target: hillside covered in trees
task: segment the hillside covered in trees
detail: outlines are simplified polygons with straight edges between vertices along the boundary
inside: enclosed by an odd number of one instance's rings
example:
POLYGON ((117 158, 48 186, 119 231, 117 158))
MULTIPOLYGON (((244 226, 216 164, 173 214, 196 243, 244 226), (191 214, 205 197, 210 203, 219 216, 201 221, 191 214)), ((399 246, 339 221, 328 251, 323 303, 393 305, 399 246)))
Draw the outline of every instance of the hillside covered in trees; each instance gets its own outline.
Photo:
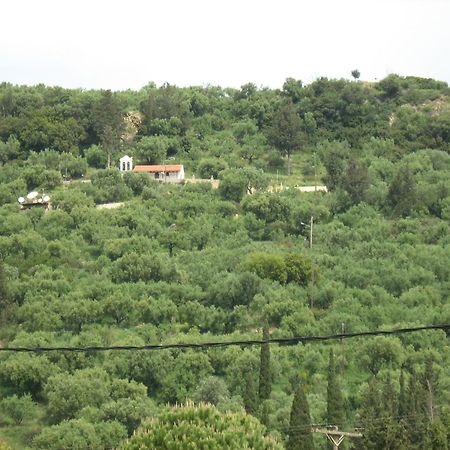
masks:
MULTIPOLYGON (((182 88, 149 84, 140 90, 119 92, 72 90, 55 87, 0 84, 0 347, 78 347, 212 342, 357 332, 450 323, 450 183, 450 91, 446 83, 428 79, 391 75, 377 83, 320 78, 308 85, 288 78, 280 90, 258 88, 250 83, 237 89, 210 86, 182 88), (145 174, 119 174, 118 159, 126 153, 142 164, 181 163, 196 182, 176 185, 154 182, 145 174), (52 208, 21 209, 17 199, 32 190, 50 195, 52 208), (329 192, 300 192, 296 186, 325 183, 329 192), (118 209, 97 209, 96 204, 124 202, 118 209), (207 181, 212 177, 221 181, 217 190, 207 181)), ((255 448, 329 449, 324 435, 309 436, 310 424, 335 425, 343 430, 364 429, 362 439, 346 442, 346 448, 448 450, 450 443, 450 358, 448 333, 437 331, 301 344, 147 351, 57 352, 25 353, 0 351, 0 440, 15 449, 118 448, 139 427, 153 427, 161 434, 171 416, 192 417, 192 410, 172 412, 167 407, 188 401, 212 403, 216 408, 201 406, 214 424, 239 422, 246 431, 235 440, 253 436, 255 448), (243 409, 253 416, 240 419, 243 409)))

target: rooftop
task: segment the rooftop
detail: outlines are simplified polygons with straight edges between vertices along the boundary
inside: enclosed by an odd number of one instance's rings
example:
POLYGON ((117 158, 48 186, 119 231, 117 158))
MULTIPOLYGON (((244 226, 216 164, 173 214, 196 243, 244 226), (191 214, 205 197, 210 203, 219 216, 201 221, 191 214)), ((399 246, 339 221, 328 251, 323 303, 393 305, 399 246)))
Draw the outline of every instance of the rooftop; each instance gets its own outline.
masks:
POLYGON ((134 172, 153 172, 151 173, 160 172, 178 172, 182 170, 183 166, 181 165, 136 165, 133 169, 134 172))

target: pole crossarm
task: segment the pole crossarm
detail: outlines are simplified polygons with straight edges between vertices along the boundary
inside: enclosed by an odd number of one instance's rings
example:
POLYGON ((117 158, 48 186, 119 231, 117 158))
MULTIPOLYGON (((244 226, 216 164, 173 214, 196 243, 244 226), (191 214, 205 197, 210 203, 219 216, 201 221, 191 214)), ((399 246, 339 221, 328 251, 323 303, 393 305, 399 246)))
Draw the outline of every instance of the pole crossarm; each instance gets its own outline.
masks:
POLYGON ((311 432, 314 432, 332 436, 353 437, 363 437, 362 433, 358 432, 346 432, 335 429, 330 429, 313 427, 311 432))
POLYGON ((312 427, 312 432, 318 433, 326 435, 328 439, 333 445, 333 450, 338 450, 340 445, 343 441, 345 437, 362 437, 362 434, 359 432, 349 432, 339 431, 337 427, 327 428, 312 427))
POLYGON ((345 436, 341 435, 340 436, 336 438, 329 434, 327 434, 327 437, 330 441, 335 447, 339 447, 339 446, 342 442, 343 441, 345 436))

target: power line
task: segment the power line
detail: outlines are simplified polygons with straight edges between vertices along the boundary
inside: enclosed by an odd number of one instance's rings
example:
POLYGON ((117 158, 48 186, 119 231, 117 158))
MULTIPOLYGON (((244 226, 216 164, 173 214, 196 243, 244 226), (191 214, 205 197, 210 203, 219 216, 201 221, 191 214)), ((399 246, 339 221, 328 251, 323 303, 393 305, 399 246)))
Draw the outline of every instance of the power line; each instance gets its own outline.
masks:
POLYGON ((118 351, 117 350, 133 351, 146 350, 191 349, 196 349, 219 348, 233 346, 252 346, 265 344, 294 345, 301 343, 333 340, 348 339, 352 338, 411 333, 429 330, 437 330, 450 331, 450 324, 443 324, 441 325, 432 325, 388 330, 368 331, 317 336, 303 336, 283 338, 274 338, 266 340, 247 340, 233 341, 188 343, 160 344, 153 344, 138 346, 102 346, 80 347, 60 347, 56 346, 44 347, 0 347, 0 351, 15 352, 22 352, 39 353, 56 351, 75 352, 118 351))
MULTIPOLYGON (((405 420, 416 419, 424 421, 426 414, 414 413, 409 414, 399 415, 387 415, 375 418, 371 418, 359 419, 355 421, 356 425, 352 428, 357 429, 364 429, 371 425, 376 427, 374 428, 380 428, 384 426, 386 422, 390 420, 395 421, 405 420)), ((297 431, 303 431, 311 428, 312 427, 321 427, 325 428, 337 426, 344 426, 347 424, 343 422, 337 422, 332 424, 328 423, 311 423, 311 425, 299 425, 291 427, 290 425, 282 426, 276 429, 280 430, 278 431, 287 432, 290 430, 297 431)))

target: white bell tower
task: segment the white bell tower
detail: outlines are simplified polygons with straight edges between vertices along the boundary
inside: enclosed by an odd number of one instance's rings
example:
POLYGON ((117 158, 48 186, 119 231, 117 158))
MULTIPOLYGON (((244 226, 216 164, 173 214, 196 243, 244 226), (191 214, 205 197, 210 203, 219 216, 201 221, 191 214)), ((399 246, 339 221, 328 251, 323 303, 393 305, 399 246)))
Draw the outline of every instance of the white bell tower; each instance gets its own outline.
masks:
POLYGON ((121 172, 125 172, 132 171, 133 169, 133 158, 128 156, 129 155, 126 155, 119 159, 119 169, 121 172))

